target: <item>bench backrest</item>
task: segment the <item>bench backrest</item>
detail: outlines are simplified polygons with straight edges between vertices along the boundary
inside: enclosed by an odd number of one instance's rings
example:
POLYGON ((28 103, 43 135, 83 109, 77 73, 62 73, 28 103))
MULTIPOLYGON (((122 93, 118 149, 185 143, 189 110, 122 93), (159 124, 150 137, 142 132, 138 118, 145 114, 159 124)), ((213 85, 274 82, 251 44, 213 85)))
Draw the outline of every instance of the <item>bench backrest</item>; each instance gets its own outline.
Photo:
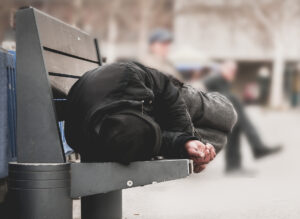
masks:
POLYGON ((17 63, 17 136, 18 162, 31 163, 60 163, 65 161, 62 145, 57 122, 64 119, 64 99, 72 85, 87 71, 95 68, 101 65, 101 59, 97 40, 86 33, 80 30, 62 22, 34 8, 27 8, 17 12, 16 18, 17 63))

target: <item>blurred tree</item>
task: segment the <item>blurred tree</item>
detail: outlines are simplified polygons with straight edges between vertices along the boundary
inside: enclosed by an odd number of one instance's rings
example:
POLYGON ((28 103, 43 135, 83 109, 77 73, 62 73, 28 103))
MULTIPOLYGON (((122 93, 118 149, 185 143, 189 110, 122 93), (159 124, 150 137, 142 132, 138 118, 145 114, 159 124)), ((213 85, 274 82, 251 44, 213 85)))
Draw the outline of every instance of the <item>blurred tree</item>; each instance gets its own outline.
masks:
POLYGON ((286 27, 292 25, 293 21, 300 19, 300 2, 297 0, 284 0, 286 1, 279 0, 257 1, 247 0, 247 4, 249 5, 251 10, 248 10, 248 14, 252 13, 254 18, 263 26, 267 34, 269 39, 273 46, 274 55, 273 60, 273 73, 271 87, 271 95, 270 102, 271 106, 278 108, 283 104, 283 92, 285 65, 285 59, 286 55, 285 50, 286 41, 289 40, 286 36, 286 27))
POLYGON ((116 53, 115 49, 117 41, 118 34, 118 30, 117 15, 120 5, 121 1, 119 0, 113 0, 111 1, 110 12, 108 17, 107 30, 108 28, 107 37, 107 53, 108 61, 115 61, 116 57, 116 53))
POLYGON ((173 0, 86 0, 53 0, 49 1, 41 0, 0 0, 0 42, 2 41, 6 30, 9 29, 9 18, 10 10, 15 10, 23 6, 33 6, 65 22, 78 27, 93 34, 101 39, 103 44, 106 44, 107 50, 107 54, 110 60, 114 60, 118 53, 116 48, 118 44, 125 43, 137 46, 136 55, 143 54, 146 50, 148 31, 156 27, 164 27, 170 29, 172 28, 173 4, 173 0))
POLYGON ((14 5, 12 1, 6 0, 1 0, 0 3, 0 43, 2 42, 5 36, 6 31, 10 28, 10 22, 11 12, 13 8, 14 5))
POLYGON ((179 16, 186 17, 179 22, 186 21, 185 25, 191 27, 177 28, 176 32, 185 29, 189 31, 189 35, 183 34, 175 34, 179 40, 179 45, 186 41, 192 41, 193 44, 197 44, 197 40, 204 42, 199 44, 199 48, 217 58, 228 58, 250 60, 259 60, 263 61, 271 59, 273 66, 270 105, 277 108, 283 104, 283 82, 285 63, 287 59, 299 59, 299 52, 294 49, 299 48, 299 44, 300 6, 299 0, 206 0, 193 0, 189 1, 181 0, 176 0, 175 9, 175 17, 179 16), (193 17, 193 19, 184 19, 188 17, 193 17), (189 23, 193 20, 193 24, 189 23))

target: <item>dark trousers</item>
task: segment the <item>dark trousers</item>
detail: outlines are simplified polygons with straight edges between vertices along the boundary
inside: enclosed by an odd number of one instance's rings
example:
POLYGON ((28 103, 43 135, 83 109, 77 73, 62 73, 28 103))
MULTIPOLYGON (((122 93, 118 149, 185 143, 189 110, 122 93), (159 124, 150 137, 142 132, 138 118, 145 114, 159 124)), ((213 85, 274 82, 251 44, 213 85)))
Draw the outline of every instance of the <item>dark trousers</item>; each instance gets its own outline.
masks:
POLYGON ((241 168, 242 161, 241 150, 240 146, 241 134, 244 133, 249 143, 254 154, 258 153, 259 150, 264 147, 263 143, 262 143, 261 139, 252 123, 249 119, 246 113, 242 104, 235 96, 230 95, 226 97, 228 97, 233 104, 236 110, 238 115, 238 119, 237 123, 229 137, 227 145, 225 150, 226 170, 232 170, 241 168))

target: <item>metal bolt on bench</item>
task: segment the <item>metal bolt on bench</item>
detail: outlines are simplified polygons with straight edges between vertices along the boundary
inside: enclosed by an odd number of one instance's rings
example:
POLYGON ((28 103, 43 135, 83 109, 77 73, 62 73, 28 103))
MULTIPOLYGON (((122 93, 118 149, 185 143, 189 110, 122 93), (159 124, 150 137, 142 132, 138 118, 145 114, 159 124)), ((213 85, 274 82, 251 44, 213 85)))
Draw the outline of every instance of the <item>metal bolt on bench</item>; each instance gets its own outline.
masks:
MULTIPOLYGON (((71 87, 82 74, 101 65, 101 58, 97 40, 89 35, 46 14, 33 8, 19 10, 16 15, 17 27, 17 145, 18 159, 16 163, 10 163, 9 170, 9 199, 14 208, 10 218, 15 219, 32 219, 37 218, 50 219, 72 219, 72 199, 81 197, 82 205, 82 218, 86 219, 109 218, 122 218, 122 189, 128 188, 187 177, 190 173, 189 160, 167 160, 134 162, 127 166, 116 163, 66 163, 64 155, 61 140, 58 129, 58 121, 62 121, 65 117, 66 95, 71 87)), ((88 157, 81 160, 88 161, 88 157)))

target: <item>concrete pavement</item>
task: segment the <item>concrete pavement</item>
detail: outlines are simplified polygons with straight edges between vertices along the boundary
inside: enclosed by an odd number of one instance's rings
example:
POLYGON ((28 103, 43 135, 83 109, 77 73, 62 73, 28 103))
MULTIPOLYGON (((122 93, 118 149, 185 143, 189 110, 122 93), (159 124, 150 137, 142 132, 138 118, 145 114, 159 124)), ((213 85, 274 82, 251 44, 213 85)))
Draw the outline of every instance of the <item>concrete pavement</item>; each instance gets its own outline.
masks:
MULTIPOLYGON (((221 152, 213 162, 209 165, 205 171, 197 175, 194 174, 186 179, 179 180, 142 187, 123 190, 123 218, 130 219, 235 219, 299 219, 300 217, 300 143, 300 111, 270 111, 255 107, 252 107, 247 110, 266 143, 271 144, 275 144, 279 142, 284 144, 284 149, 282 153, 274 156, 257 161, 253 159, 250 149, 244 138, 242 142, 242 151, 244 158, 244 167, 251 170, 255 171, 255 176, 225 176, 223 172, 224 168, 224 154, 221 152)), ((74 218, 79 218, 80 212, 79 202, 75 201, 74 218)))
POLYGON ((243 145, 244 164, 245 168, 253 170, 257 173, 253 176, 225 176, 223 172, 224 166, 224 157, 222 153, 208 167, 202 174, 194 175, 186 179, 137 188, 128 189, 123 191, 123 199, 124 205, 123 214, 125 219, 179 219, 183 218, 196 219, 253 219, 278 219, 282 218, 295 219, 300 219, 300 158, 300 111, 280 112, 265 111, 260 108, 253 107, 248 110, 250 115, 254 120, 265 141, 269 144, 274 144, 280 142, 284 144, 284 151, 280 154, 260 160, 256 162, 253 158, 250 150, 245 140, 243 140, 243 145))

